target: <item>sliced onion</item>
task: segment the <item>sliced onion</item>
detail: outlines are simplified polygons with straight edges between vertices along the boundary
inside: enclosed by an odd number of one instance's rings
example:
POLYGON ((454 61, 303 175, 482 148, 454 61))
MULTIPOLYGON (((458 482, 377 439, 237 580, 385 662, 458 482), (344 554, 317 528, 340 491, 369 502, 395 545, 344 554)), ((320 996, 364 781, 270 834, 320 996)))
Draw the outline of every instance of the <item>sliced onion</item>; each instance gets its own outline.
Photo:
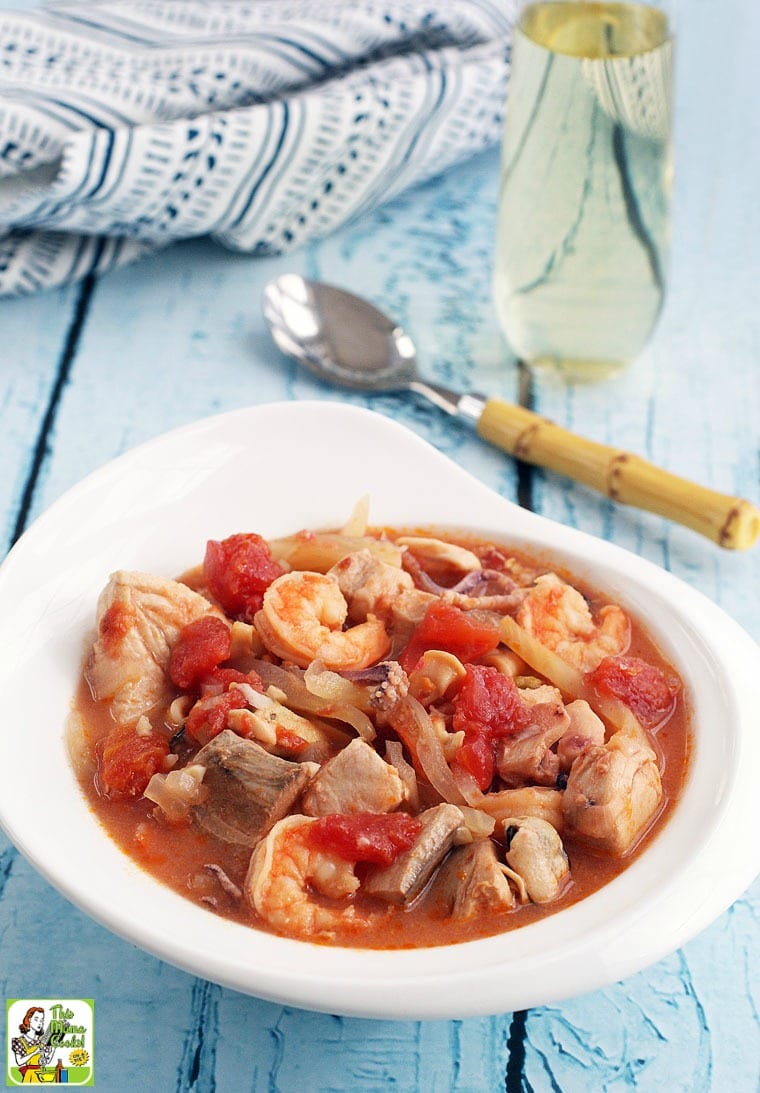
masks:
POLYGON ((208 788, 201 783, 207 769, 200 764, 193 764, 171 771, 166 775, 158 773, 153 775, 144 792, 144 796, 159 806, 170 821, 177 822, 186 818, 191 807, 203 803, 208 795, 208 788))
POLYGON ((386 759, 396 770, 402 782, 405 799, 415 813, 419 810, 419 790, 416 775, 413 767, 407 761, 403 754, 403 746, 399 740, 387 740, 386 745, 386 759))
POLYGON ((346 522, 341 529, 341 534, 347 536, 363 536, 366 534, 369 516, 370 500, 370 494, 365 494, 357 502, 351 514, 346 522))
POLYGON ((352 680, 344 678, 337 672, 327 669, 321 660, 315 659, 304 672, 303 681, 309 692, 332 703, 341 704, 347 704, 357 707, 367 713, 370 709, 370 692, 366 687, 352 680))
POLYGON ((459 789, 467 804, 473 808, 481 808, 488 795, 482 792, 473 775, 461 767, 457 767, 455 775, 455 780, 459 789))
POLYGON ((500 637, 509 648, 518 653, 526 663, 540 674, 544 676, 566 693, 579 697, 584 689, 582 673, 540 642, 527 630, 522 627, 510 616, 505 616, 500 623, 500 637))
POLYGON ((363 739, 369 742, 375 738, 376 732, 372 721, 361 709, 349 703, 341 702, 333 703, 311 692, 305 684, 305 672, 296 668, 288 670, 265 661, 255 661, 253 667, 267 687, 275 687, 283 693, 286 704, 299 712, 310 713, 326 718, 342 721, 352 726, 363 739))
POLYGON ((382 561, 399 568, 401 564, 402 549, 386 539, 377 539, 371 536, 354 536, 325 532, 323 533, 306 533, 268 541, 272 555, 279 562, 285 562, 293 569, 325 573, 334 565, 347 555, 366 548, 382 561))
POLYGON ((394 728, 410 748, 422 773, 444 801, 457 805, 467 803, 454 778, 445 758, 443 747, 429 715, 422 705, 412 695, 407 695, 404 699, 397 703, 393 711, 391 722, 394 728))
POLYGON ((376 738, 376 731, 373 723, 369 717, 355 706, 345 704, 339 705, 325 705, 321 716, 335 719, 351 725, 363 740, 370 742, 376 738))
POLYGON ((465 825, 475 839, 490 837, 494 830, 496 822, 495 818, 478 809, 465 805, 461 805, 460 808, 463 814, 465 825))
POLYGON ((306 687, 303 678, 304 673, 302 669, 296 668, 286 669, 264 660, 255 660, 252 666, 266 687, 276 687, 283 694, 287 704, 299 710, 307 712, 318 713, 324 704, 317 696, 311 694, 306 687))

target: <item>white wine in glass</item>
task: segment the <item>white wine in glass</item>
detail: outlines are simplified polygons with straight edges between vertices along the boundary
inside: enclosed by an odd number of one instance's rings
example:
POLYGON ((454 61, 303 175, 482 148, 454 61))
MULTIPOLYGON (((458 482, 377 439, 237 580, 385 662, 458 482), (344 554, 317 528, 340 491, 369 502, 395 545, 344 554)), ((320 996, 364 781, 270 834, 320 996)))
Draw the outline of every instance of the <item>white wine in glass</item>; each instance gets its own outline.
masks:
POLYGON ((526 5, 515 29, 501 168, 494 284, 497 313, 513 352, 533 368, 551 368, 572 379, 591 379, 607 375, 631 362, 647 342, 662 306, 665 288, 672 164, 671 116, 672 42, 670 22, 661 9, 641 4, 554 0, 526 5))

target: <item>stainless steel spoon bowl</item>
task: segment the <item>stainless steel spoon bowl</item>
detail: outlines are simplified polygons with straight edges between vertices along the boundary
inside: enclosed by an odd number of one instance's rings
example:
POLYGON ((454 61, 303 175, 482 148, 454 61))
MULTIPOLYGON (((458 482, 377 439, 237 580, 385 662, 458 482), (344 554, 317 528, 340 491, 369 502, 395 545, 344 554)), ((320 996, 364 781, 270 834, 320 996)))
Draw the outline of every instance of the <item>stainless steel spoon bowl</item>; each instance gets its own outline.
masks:
POLYGON ((662 515, 691 528, 729 549, 751 548, 760 534, 760 510, 744 499, 727 496, 677 477, 629 452, 582 438, 518 405, 477 394, 463 394, 418 378, 414 343, 406 332, 369 302, 334 286, 311 281, 296 274, 286 274, 266 285, 263 298, 264 314, 277 347, 323 380, 350 389, 372 392, 410 390, 473 426, 481 437, 521 460, 561 473, 601 492, 619 502, 662 515))
POLYGON ((432 402, 448 413, 464 417, 476 424, 487 401, 483 396, 456 393, 439 385, 422 381, 417 374, 416 349, 409 335, 382 312, 364 299, 331 285, 309 281, 296 274, 286 274, 271 282, 264 288, 263 309, 274 340, 280 349, 321 379, 345 388, 373 392, 411 390, 432 402))

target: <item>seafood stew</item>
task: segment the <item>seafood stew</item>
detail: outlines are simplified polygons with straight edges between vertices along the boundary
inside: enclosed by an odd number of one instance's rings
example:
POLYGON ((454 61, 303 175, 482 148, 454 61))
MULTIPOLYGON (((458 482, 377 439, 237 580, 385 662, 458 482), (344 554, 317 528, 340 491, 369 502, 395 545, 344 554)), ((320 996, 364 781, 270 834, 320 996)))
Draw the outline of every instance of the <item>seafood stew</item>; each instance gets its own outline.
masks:
POLYGON ((96 637, 85 663, 78 699, 77 771, 98 817, 121 848, 160 880, 219 914, 290 937, 330 944, 383 948, 439 945, 497 934, 561 909, 599 889, 630 863, 664 822, 684 783, 690 745, 681 683, 636 619, 570 577, 490 542, 423 531, 368 530, 361 511, 339 532, 304 532, 275 541, 246 532, 208 543, 203 564, 178 580, 124 570, 113 574, 98 602, 96 637))

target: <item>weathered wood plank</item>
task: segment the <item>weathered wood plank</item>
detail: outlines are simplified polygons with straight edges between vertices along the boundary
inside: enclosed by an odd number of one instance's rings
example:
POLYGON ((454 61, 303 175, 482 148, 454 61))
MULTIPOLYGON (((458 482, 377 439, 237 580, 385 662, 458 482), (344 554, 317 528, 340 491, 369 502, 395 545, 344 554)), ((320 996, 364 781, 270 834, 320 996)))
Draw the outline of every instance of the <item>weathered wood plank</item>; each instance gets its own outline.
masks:
POLYGON ((67 334, 74 319, 80 288, 73 287, 61 290, 43 299, 0 300, 0 419, 4 423, 0 433, 0 544, 0 556, 8 548, 22 515, 20 511, 28 482, 35 476, 35 456, 38 445, 42 474, 46 468, 44 453, 46 414, 52 414, 51 423, 54 429, 57 406, 56 384, 64 368, 64 355, 67 334))
POLYGON ((747 953, 753 946, 757 925, 757 899, 760 889, 754 888, 755 900, 740 900, 725 917, 684 948, 653 968, 607 990, 532 1012, 528 1025, 526 1078, 533 1089, 559 1088, 565 1093, 578 1093, 590 1087, 608 1090, 635 1088, 646 1093, 667 1088, 688 1093, 697 1090, 755 1090, 760 1076, 760 1032, 757 1021, 759 991, 757 971, 748 967, 747 953))

